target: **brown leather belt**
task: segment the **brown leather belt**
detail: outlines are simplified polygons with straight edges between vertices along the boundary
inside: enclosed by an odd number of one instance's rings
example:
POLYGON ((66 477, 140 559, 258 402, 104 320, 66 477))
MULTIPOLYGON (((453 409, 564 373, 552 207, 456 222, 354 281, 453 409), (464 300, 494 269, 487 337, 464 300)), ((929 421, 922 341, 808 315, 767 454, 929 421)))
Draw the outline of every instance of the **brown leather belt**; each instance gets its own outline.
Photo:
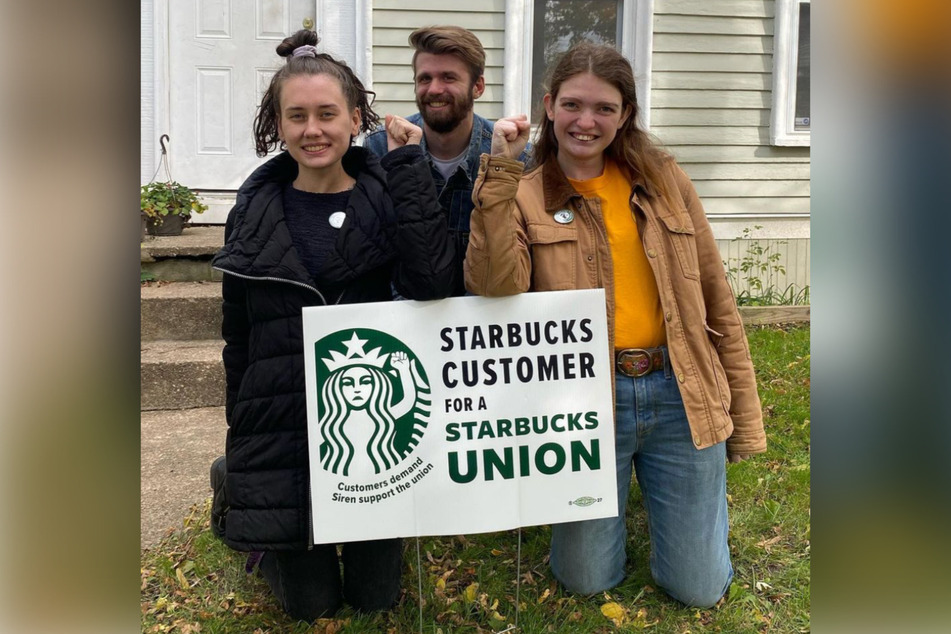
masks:
POLYGON ((663 347, 643 349, 632 348, 616 350, 616 363, 617 371, 626 376, 634 378, 641 377, 655 370, 663 369, 665 352, 663 347))

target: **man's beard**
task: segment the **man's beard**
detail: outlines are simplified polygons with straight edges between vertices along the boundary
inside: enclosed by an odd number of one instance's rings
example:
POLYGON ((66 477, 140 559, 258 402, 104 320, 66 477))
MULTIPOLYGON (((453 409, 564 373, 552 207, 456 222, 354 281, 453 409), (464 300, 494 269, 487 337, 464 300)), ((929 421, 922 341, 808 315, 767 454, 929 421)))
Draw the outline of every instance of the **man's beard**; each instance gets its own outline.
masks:
POLYGON ((473 108, 474 100, 470 89, 466 96, 461 102, 448 95, 443 98, 437 99, 426 98, 431 101, 447 101, 449 107, 435 113, 426 108, 418 96, 416 100, 421 115, 426 125, 433 131, 437 133, 447 133, 453 130, 468 117, 473 108))

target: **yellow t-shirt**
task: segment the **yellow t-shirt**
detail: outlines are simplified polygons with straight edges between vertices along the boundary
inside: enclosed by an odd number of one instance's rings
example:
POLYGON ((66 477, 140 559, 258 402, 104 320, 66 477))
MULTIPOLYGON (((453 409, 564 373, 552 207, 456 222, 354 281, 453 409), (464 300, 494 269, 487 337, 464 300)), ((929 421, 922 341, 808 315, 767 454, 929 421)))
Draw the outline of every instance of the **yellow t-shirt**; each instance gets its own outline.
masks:
POLYGON ((655 280, 642 245, 630 203, 631 185, 614 161, 606 160, 603 174, 595 178, 581 181, 569 179, 573 187, 587 199, 600 199, 600 206, 607 232, 613 264, 615 307, 615 347, 619 349, 655 347, 666 343, 666 332, 664 326, 662 309, 655 280))

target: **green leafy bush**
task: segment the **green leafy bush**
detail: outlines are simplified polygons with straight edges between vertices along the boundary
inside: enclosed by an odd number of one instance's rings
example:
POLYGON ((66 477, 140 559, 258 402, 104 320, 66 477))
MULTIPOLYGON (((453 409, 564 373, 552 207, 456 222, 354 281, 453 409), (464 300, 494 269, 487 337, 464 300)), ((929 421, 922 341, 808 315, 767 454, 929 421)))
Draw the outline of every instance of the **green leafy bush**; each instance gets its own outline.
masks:
POLYGON ((747 243, 746 253, 740 258, 730 258, 723 262, 728 278, 736 296, 737 305, 744 306, 805 305, 810 303, 810 285, 799 287, 793 282, 782 289, 778 280, 786 275, 786 268, 782 263, 783 255, 774 248, 787 244, 787 240, 774 240, 764 244, 752 237, 753 231, 761 229, 762 225, 755 225, 752 229, 748 227, 743 229, 741 236, 731 240, 731 242, 743 241, 747 243))
POLYGON ((154 182, 142 186, 141 197, 141 212, 151 219, 172 215, 181 215, 186 222, 193 213, 202 213, 208 208, 191 189, 173 181, 160 183, 154 182))

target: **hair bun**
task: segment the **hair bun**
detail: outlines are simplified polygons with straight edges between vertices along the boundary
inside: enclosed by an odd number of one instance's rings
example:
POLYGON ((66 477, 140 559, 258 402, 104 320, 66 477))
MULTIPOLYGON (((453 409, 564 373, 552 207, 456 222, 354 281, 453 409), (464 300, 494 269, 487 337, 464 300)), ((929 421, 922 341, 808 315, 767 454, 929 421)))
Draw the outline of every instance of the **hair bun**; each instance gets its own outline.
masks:
POLYGON ((280 57, 291 57, 295 49, 297 49, 302 46, 315 46, 319 43, 320 39, 317 33, 311 30, 303 29, 298 31, 286 38, 277 46, 276 51, 280 57))

